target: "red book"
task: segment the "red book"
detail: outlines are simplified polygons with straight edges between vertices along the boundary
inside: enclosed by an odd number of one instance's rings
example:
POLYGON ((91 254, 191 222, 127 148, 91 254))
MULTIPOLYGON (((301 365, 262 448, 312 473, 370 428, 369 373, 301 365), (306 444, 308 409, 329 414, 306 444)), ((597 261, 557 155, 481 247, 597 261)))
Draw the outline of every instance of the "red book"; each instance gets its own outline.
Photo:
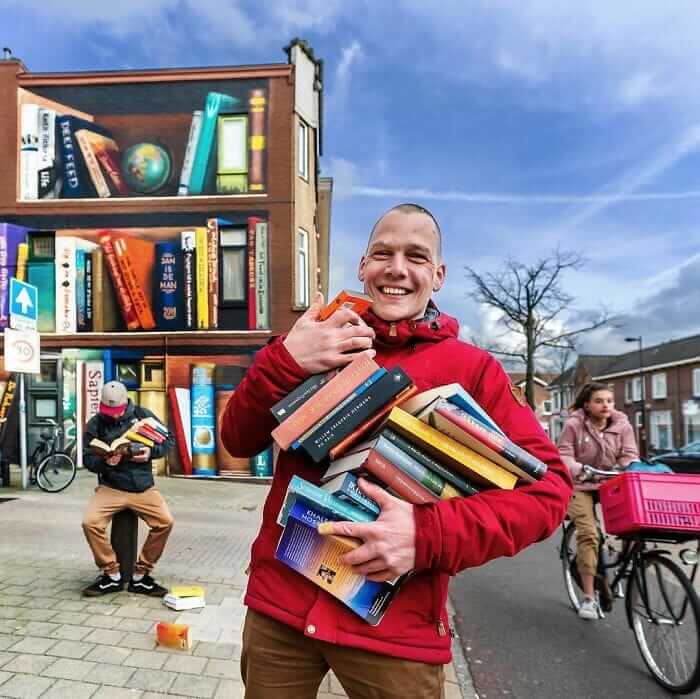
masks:
POLYGON ((87 134, 95 156, 106 176, 109 182, 110 188, 118 194, 125 196, 129 196, 129 190, 121 173, 119 148, 114 140, 106 136, 88 130, 87 134))
POLYGON ((129 330, 135 330, 140 328, 139 320, 117 259, 113 244, 113 237, 111 231, 102 231, 99 236, 99 242, 102 248, 104 254, 104 258, 111 277, 121 311, 125 322, 129 330))
POLYGON ((364 468, 397 494, 401 498, 413 504, 426 504, 440 501, 438 497, 409 476, 379 453, 372 449, 369 453, 364 468))
POLYGON ((248 282, 248 330, 255 330, 257 326, 256 311, 255 258, 256 232, 256 225, 263 220, 256 217, 248 217, 247 222, 247 254, 248 258, 247 262, 248 282))
POLYGON ((188 475, 192 475, 192 464, 187 445, 182 418, 180 411, 175 388, 174 386, 169 386, 167 390, 170 406, 170 415, 173 426, 175 439, 183 470, 183 474, 188 475))
POLYGON ((140 324, 144 330, 153 330, 156 326, 152 308, 152 294, 151 287, 153 283, 152 273, 155 265, 155 246, 153 242, 125 235, 114 235, 112 239, 113 248, 127 288, 137 315, 140 324))

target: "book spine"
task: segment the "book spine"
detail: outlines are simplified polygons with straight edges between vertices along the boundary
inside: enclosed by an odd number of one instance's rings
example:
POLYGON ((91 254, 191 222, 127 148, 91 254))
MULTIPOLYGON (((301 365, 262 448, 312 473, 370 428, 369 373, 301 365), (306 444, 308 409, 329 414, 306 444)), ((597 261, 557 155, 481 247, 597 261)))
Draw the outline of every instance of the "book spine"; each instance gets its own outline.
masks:
POLYGON ((34 104, 22 104, 21 109, 20 127, 21 131, 20 166, 20 199, 25 200, 34 200, 38 198, 38 177, 39 155, 38 149, 39 141, 39 106, 34 104))
POLYGON ((249 162, 248 185, 249 191, 257 193, 264 192, 266 188, 265 164, 266 154, 266 126, 267 104, 266 89, 252 89, 249 96, 249 162))
POLYGON ((181 242, 183 253, 183 276, 184 320, 185 329, 194 329, 196 326, 196 278, 195 255, 195 231, 183 231, 181 234, 181 242))
POLYGON ((189 186, 193 162, 202 123, 203 112, 200 110, 193 111, 183 163, 179 182, 178 191, 178 196, 186 196, 189 192, 189 186))
POLYGON ((217 429, 216 434, 216 447, 217 463, 220 473, 227 472, 249 475, 251 472, 251 464, 249 458, 234 457, 227 451, 223 443, 221 432, 221 426, 222 416, 230 399, 235 390, 216 390, 215 400, 216 400, 217 429))
POLYGON ((268 223, 265 221, 261 221, 256 226, 255 259, 256 316, 256 329, 261 330, 270 328, 269 309, 269 286, 268 253, 268 223))
POLYGON ((170 385, 167 390, 170 404, 170 415, 179 457, 181 462, 184 475, 191 475, 192 471, 191 457, 190 457, 185 434, 185 429, 190 429, 184 425, 180 410, 175 387, 170 385))
POLYGON ((400 469, 372 448, 365 463, 365 469, 406 501, 415 504, 424 504, 438 502, 439 498, 426 488, 411 478, 400 469))
POLYGON ((113 191, 122 196, 128 196, 129 190, 125 180, 123 178, 118 157, 118 149, 115 142, 111 139, 96 135, 94 139, 90 138, 94 153, 106 176, 111 183, 113 191))
POLYGON ((208 329, 208 268, 207 233, 206 228, 198 227, 195 233, 196 286, 196 325, 197 329, 208 329))
POLYGON ((59 145, 59 160, 61 164, 62 185, 61 192, 61 198, 80 198, 86 194, 81 181, 80 168, 81 161, 78 152, 78 148, 74 138, 72 117, 65 115, 59 117, 57 121, 57 141, 59 145))
POLYGON ((328 514, 331 518, 345 521, 360 522, 370 522, 376 520, 376 515, 341 500, 330 493, 295 475, 291 481, 287 493, 297 498, 309 503, 314 507, 328 514))
POLYGON ((321 424, 318 429, 303 442, 302 446, 315 462, 319 462, 327 456, 331 448, 349 434, 366 419, 388 402, 396 395, 411 384, 411 380, 399 367, 394 367, 391 371, 377 380, 375 384, 364 390, 356 397, 341 411, 331 419, 321 424))
POLYGON ((380 436, 374 449, 408 475, 442 499, 448 499, 459 495, 459 493, 453 486, 418 462, 413 459, 385 437, 380 436))
POLYGON ((100 236, 100 242, 103 252, 103 258, 106 264, 112 280, 116 293, 117 301, 121 309, 124 320, 129 330, 134 330, 140 327, 139 321, 125 282, 118 262, 116 256, 111 236, 107 235, 100 236))
POLYGON ((209 329, 218 329, 218 311, 219 277, 218 269, 219 261, 219 235, 217 219, 212 218, 207 220, 206 236, 207 234, 207 276, 208 298, 208 325, 209 329))
POLYGON ((17 262, 15 274, 15 278, 21 281, 26 281, 28 254, 28 245, 26 242, 18 243, 17 252, 17 262))
POLYGON ((300 407, 315 394, 318 390, 332 379, 339 372, 335 369, 324 373, 312 375, 284 398, 272 407, 271 411, 280 424, 287 419, 292 413, 300 407))
POLYGON ((191 382, 191 404, 192 426, 191 435, 193 472, 197 475, 216 475, 215 438, 216 423, 215 406, 215 393, 213 381, 214 365, 209 363, 191 364, 192 377, 191 382))
MULTIPOLYGON (((467 413, 448 401, 441 401, 436 408, 435 412, 455 425, 487 448, 514 465, 524 472, 524 476, 531 480, 537 480, 542 478, 546 472, 547 465, 508 439, 484 427, 467 413)), ((476 449, 476 444, 472 447, 476 449)))
POLYGON ((76 297, 76 251, 75 238, 56 238, 56 333, 75 333, 77 328, 76 297))
POLYGON ((92 302, 91 300, 92 314, 93 330, 100 333, 105 331, 104 321, 103 305, 100 294, 105 282, 104 276, 103 257, 102 249, 98 249, 91 252, 92 286, 92 302))
POLYGON ((126 243, 122 237, 113 237, 113 244, 114 252, 120 269, 122 273, 124 282, 131 300, 139 323, 144 330, 152 330, 156 326, 154 317, 145 294, 138 281, 133 266, 134 262, 130 258, 126 243))
POLYGON ((76 281, 75 285, 76 297, 76 327, 77 331, 81 332, 86 330, 86 294, 85 271, 85 258, 86 254, 84 250, 78 249, 76 252, 76 281))
POLYGON ((182 329, 181 288, 182 284, 181 265, 181 258, 182 254, 176 243, 163 242, 156 244, 156 264, 155 268, 157 284, 156 294, 156 325, 158 329, 169 330, 182 329))
POLYGON ((52 109, 41 107, 38 114, 39 123, 38 158, 38 199, 56 199, 60 187, 60 183, 57 170, 56 155, 56 112, 52 109))
POLYGON ((251 462, 251 474, 256 477, 272 477, 272 451, 270 447, 262 452, 254 456, 251 462))
POLYGON ((337 405, 359 385, 370 377, 380 367, 366 355, 354 360, 318 391, 313 398, 300 407, 286 420, 272 431, 272 436, 281 449, 286 450, 300 436, 337 405))
POLYGON ((255 256, 256 226, 259 221, 256 217, 249 217, 247 224, 247 265, 248 287, 247 297, 248 299, 248 330, 255 330, 257 325, 257 321, 255 277, 255 256))
POLYGON ((352 474, 346 474, 339 488, 334 491, 324 488, 339 498, 368 511, 378 517, 381 511, 375 501, 364 494, 361 490, 359 486, 357 477, 352 474))
POLYGON ((37 294, 39 301, 37 328, 38 332, 56 332, 56 296, 55 273, 55 263, 51 261, 29 261, 27 276, 29 283, 37 287, 37 294))
POLYGON ((449 470, 438 461, 419 449, 413 444, 392 430, 385 428, 382 432, 382 436, 394 443, 399 449, 407 454, 417 462, 434 472, 446 481, 451 484, 465 495, 475 495, 480 491, 465 479, 449 470))
POLYGON ((93 303, 93 270, 92 257, 90 252, 86 252, 84 258, 85 280, 85 331, 93 331, 93 318, 94 314, 93 303))
POLYGON ((75 133, 75 139, 81 151, 84 163, 96 191, 97 195, 101 198, 106 198, 111 196, 110 190, 99 165, 86 130, 79 129, 75 133))

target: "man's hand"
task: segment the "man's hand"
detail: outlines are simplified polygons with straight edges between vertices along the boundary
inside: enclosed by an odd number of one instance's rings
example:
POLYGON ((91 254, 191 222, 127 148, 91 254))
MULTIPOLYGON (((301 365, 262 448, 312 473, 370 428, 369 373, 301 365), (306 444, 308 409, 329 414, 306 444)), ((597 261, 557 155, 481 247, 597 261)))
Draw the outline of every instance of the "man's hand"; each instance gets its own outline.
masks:
POLYGON ((327 522, 319 525, 319 533, 342 535, 361 539, 364 543, 356 549, 343 556, 342 562, 351 565, 357 573, 366 575, 369 580, 380 582, 390 580, 413 569, 415 562, 415 525, 412 505, 391 495, 382 488, 361 478, 358 482, 363 493, 374 500, 381 507, 381 513, 376 521, 369 523, 337 522, 327 522))
POLYGON ((121 462, 122 458, 122 454, 117 452, 118 453, 115 453, 111 456, 106 458, 105 461, 108 465, 112 466, 116 466, 117 465, 121 462))
POLYGON ((141 450, 131 457, 131 461, 139 463, 149 461, 151 454, 151 450, 149 446, 144 446, 141 450))
POLYGON ((364 323, 358 314, 349 309, 340 309, 324 321, 319 321, 318 316, 324 305, 323 294, 317 293, 313 302, 309 308, 297 321, 291 329, 284 341, 284 346, 300 367, 310 374, 320 373, 338 367, 342 367, 360 355, 365 353, 374 358, 375 351, 371 346, 376 333, 364 323))

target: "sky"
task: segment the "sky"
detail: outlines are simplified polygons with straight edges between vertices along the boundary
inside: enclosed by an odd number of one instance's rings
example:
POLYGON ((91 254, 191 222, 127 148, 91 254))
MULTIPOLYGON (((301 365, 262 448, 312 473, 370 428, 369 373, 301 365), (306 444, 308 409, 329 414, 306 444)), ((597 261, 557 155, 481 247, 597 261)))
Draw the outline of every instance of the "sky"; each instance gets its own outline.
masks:
POLYGON ((0 0, 3 9, 2 40, 32 71, 114 69, 286 62, 282 49, 294 36, 306 39, 324 63, 324 148, 321 174, 334 177, 331 229, 331 291, 359 287, 355 270, 370 228, 383 210, 409 200, 430 208, 441 224, 448 281, 435 299, 440 309, 460 319, 462 337, 488 343, 500 334, 498 315, 476 304, 464 267, 497 273, 507 258, 531 264, 559 249, 581 253, 586 265, 565 275, 561 285, 575 299, 562 321, 574 329, 602 308, 614 316, 614 324, 581 338, 580 352, 619 353, 634 349, 623 338, 642 335, 645 346, 700 333, 700 184, 698 176, 700 161, 700 5, 694 2, 657 3, 644 0, 562 2, 539 0, 442 0, 440 4, 421 1, 306 0, 263 3, 227 0, 120 0, 114 4, 80 0, 0 0))

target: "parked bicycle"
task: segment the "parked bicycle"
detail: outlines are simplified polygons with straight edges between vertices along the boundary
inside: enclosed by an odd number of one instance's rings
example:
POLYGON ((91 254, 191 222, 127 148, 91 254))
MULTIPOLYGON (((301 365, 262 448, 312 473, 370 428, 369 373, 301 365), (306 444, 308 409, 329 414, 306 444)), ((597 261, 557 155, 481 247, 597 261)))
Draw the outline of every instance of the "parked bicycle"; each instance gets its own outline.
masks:
MULTIPOLYGON (((691 693, 700 686, 700 600, 694 588, 700 551, 699 531, 649 531, 616 537, 604 534, 598 523, 598 567, 595 582, 601 616, 610 611, 616 598, 625 599, 626 616, 645 664, 656 681, 667 690, 681 694, 691 693), (689 571, 689 575, 673 560, 669 545, 686 546, 677 553, 689 571)), ((567 595, 574 610, 578 612, 583 599, 583 592, 576 562, 576 530, 571 521, 563 524, 563 535, 559 550, 567 595)), ((617 471, 603 471, 584 465, 584 476, 590 480, 597 478, 607 479, 621 474, 617 471)))
POLYGON ((62 429, 54 420, 46 419, 47 427, 41 430, 38 442, 30 458, 30 464, 29 483, 38 485, 43 491, 54 493, 64 490, 73 482, 77 471, 75 461, 66 453, 59 448, 62 429))

